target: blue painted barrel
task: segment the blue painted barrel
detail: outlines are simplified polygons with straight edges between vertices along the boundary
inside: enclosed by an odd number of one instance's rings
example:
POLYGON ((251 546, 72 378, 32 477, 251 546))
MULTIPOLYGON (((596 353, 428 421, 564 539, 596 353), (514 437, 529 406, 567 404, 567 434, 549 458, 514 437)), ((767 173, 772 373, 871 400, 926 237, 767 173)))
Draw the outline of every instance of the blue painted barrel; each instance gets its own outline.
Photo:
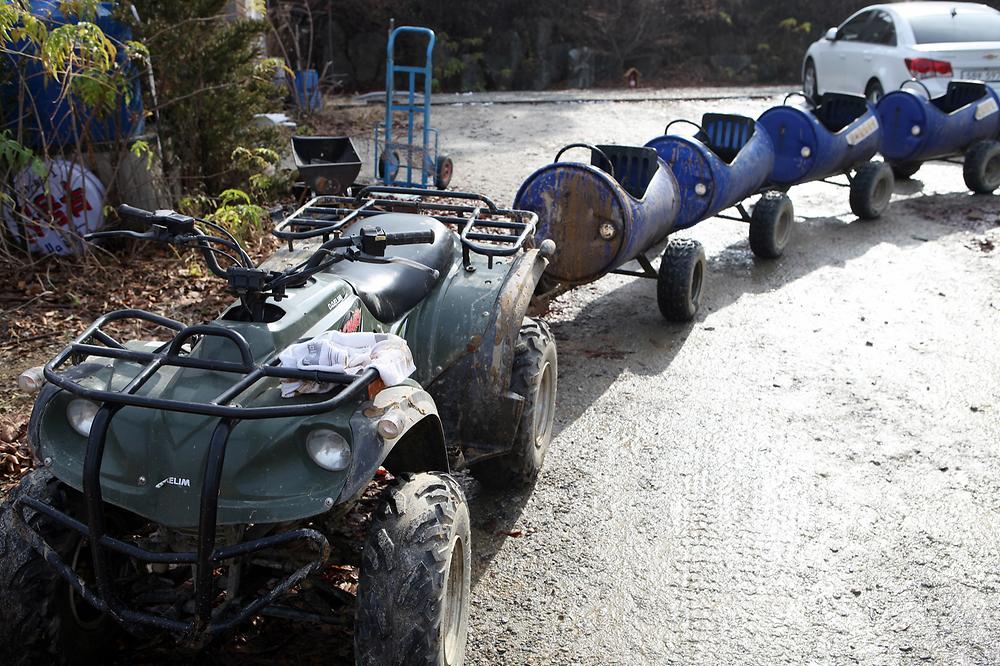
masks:
POLYGON ((789 186, 821 179, 845 172, 871 159, 879 150, 882 134, 875 107, 862 96, 828 93, 823 95, 819 105, 783 105, 774 107, 764 112, 757 121, 770 138, 774 146, 775 156, 774 165, 768 179, 770 185, 789 186))
MULTIPOLYGON (((62 86, 47 75, 28 40, 15 43, 3 45, 10 51, 0 58, 0 70, 0 80, 7 78, 0 86, 0 99, 11 100, 11 104, 0 104, 0 129, 24 128, 23 141, 35 147, 72 145, 85 133, 91 141, 100 142, 139 135, 144 131, 144 115, 138 70, 131 70, 130 99, 121 98, 113 111, 100 116, 73 96, 62 96, 62 86), (31 117, 19 125, 18 85, 24 86, 32 103, 22 111, 31 117)), ((94 22, 118 46, 118 64, 125 64, 124 43, 132 39, 131 29, 115 18, 115 2, 99 2, 94 22)), ((30 12, 41 19, 49 30, 68 23, 76 23, 79 19, 63 15, 59 1, 51 0, 31 0, 30 12)))
POLYGON ((538 169, 521 184, 513 204, 515 209, 534 211, 539 217, 535 242, 551 238, 558 248, 546 271, 552 278, 567 285, 578 285, 593 281, 624 264, 665 238, 672 230, 679 208, 677 183, 669 168, 651 149, 626 146, 597 146, 590 164, 558 161, 538 169), (604 155, 611 164, 615 176, 610 175, 604 155))
POLYGON ((645 146, 653 148, 670 167, 677 180, 681 201, 681 208, 675 227, 687 228, 742 201, 760 190, 771 172, 775 158, 773 145, 767 133, 760 129, 752 118, 726 114, 705 114, 699 131, 693 138, 667 134, 649 141, 645 146))
POLYGON ((1000 99, 992 88, 980 82, 951 81, 944 95, 930 100, 918 85, 907 86, 902 89, 888 93, 878 103, 877 110, 883 129, 882 154, 889 160, 895 162, 921 162, 963 152, 973 144, 981 140, 996 138, 1000 127, 1000 99))
POLYGON ((322 103, 322 99, 319 88, 319 78, 317 70, 313 69, 295 71, 294 85, 295 89, 295 100, 297 105, 304 110, 312 112, 318 111, 321 107, 322 103))

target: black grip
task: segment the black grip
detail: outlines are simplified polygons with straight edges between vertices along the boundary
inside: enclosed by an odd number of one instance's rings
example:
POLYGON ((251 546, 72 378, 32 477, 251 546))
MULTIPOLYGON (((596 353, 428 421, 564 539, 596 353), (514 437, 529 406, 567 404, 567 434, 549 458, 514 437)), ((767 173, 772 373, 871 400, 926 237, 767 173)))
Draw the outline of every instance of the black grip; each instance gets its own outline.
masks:
POLYGON ((386 234, 386 243, 389 245, 400 245, 413 244, 432 243, 434 240, 434 232, 431 230, 422 230, 420 231, 390 233, 386 234))
POLYGON ((146 222, 151 222, 156 219, 155 213, 142 209, 125 204, 118 205, 117 212, 121 218, 128 218, 139 221, 146 222))

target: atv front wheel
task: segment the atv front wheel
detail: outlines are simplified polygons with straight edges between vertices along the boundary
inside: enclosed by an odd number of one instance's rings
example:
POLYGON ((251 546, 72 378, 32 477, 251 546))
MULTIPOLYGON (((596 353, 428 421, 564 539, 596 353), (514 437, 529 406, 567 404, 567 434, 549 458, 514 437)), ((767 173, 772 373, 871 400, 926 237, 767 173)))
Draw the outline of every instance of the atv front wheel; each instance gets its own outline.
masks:
POLYGON ((511 391, 524 398, 524 405, 512 449, 505 454, 470 465, 470 473, 483 484, 492 488, 503 488, 528 485, 534 481, 541 468, 552 437, 557 387, 557 355, 555 341, 547 325, 541 320, 524 318, 516 345, 511 378, 511 391))
POLYGON ((366 666, 395 666, 405 664, 436 666, 460 666, 464 661, 467 636, 471 577, 470 519, 464 493, 456 481, 447 474, 425 473, 410 476, 400 475, 375 513, 366 541, 358 587, 355 638, 355 663, 366 666))
POLYGON ((749 242, 751 250, 755 256, 767 259, 775 259, 781 257, 790 238, 794 220, 794 211, 791 199, 784 192, 768 191, 763 194, 753 210, 749 225, 749 242))
POLYGON ((44 469, 36 469, 24 477, 0 508, 0 663, 15 665, 47 663, 98 663, 107 658, 110 644, 124 632, 110 616, 103 614, 81 598, 59 574, 20 535, 15 526, 14 511, 23 511, 28 526, 38 532, 50 547, 79 573, 89 565, 90 555, 86 541, 74 531, 59 527, 33 510, 14 506, 15 500, 25 496, 40 500, 61 511, 67 511, 71 491, 44 469))
POLYGON ((706 262, 703 246, 697 241, 690 239, 670 239, 661 258, 657 279, 657 302, 661 313, 667 320, 675 322, 687 322, 693 320, 699 308, 704 278, 706 262))

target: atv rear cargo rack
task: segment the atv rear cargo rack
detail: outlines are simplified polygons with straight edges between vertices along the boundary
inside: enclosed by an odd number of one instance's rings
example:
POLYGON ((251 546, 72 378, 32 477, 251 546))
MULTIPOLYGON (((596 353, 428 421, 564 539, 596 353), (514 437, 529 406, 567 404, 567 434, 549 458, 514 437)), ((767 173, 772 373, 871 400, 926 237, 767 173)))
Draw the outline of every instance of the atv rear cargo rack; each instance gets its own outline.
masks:
POLYGON ((324 241, 340 234, 345 227, 354 221, 387 213, 422 213, 458 229, 463 249, 463 263, 470 267, 470 251, 487 257, 491 268, 494 258, 514 255, 532 241, 538 217, 534 212, 500 208, 489 198, 480 194, 453 191, 436 192, 423 189, 382 186, 370 186, 359 190, 354 196, 321 196, 313 198, 287 217, 274 228, 273 235, 287 242, 290 251, 294 249, 294 241, 322 237, 324 241), (471 204, 450 203, 441 199, 469 200, 471 204), (370 196, 379 194, 397 198, 370 196))
POLYGON ((100 317, 44 367, 45 380, 69 392, 100 404, 91 426, 85 452, 82 480, 87 522, 81 522, 37 499, 22 495, 16 502, 43 514, 54 521, 85 536, 90 546, 97 593, 62 559, 26 521, 20 508, 14 512, 20 534, 46 559, 89 604, 127 624, 141 624, 183 633, 192 638, 214 635, 235 626, 259 612, 322 621, 322 617, 271 604, 326 563, 330 548, 327 538, 314 529, 303 528, 216 548, 217 516, 223 465, 229 436, 239 420, 313 415, 328 411, 362 395, 379 374, 371 368, 358 375, 280 368, 275 354, 264 363, 255 363, 247 340, 237 331, 210 324, 189 326, 142 310, 121 310, 100 317), (107 535, 100 476, 107 435, 114 415, 125 406, 198 414, 220 418, 210 438, 201 490, 196 552, 154 552, 107 535), (114 591, 111 567, 106 557, 106 548, 147 563, 194 565, 195 616, 190 622, 125 606, 114 591), (317 556, 266 592, 236 608, 214 606, 214 569, 225 561, 294 541, 306 541, 316 549, 317 556), (211 402, 192 402, 139 395, 139 390, 163 367, 193 368, 230 373, 240 378, 211 402), (330 399, 284 406, 242 407, 232 402, 257 383, 270 377, 334 383, 343 387, 330 399), (142 367, 120 391, 85 387, 61 372, 69 360, 75 366, 89 356, 140 363, 142 367), (175 331, 174 336, 153 351, 130 350, 102 329, 106 324, 134 320, 175 331), (227 338, 238 349, 240 362, 195 359, 182 348, 188 341, 209 336, 227 338))

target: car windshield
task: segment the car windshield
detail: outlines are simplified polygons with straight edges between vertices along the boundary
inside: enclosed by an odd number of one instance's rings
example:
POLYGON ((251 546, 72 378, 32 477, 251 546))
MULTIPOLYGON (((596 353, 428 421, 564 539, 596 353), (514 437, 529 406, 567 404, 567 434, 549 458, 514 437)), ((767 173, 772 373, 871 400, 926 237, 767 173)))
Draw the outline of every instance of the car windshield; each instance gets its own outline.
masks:
POLYGON ((910 17, 909 22, 913 30, 916 43, 922 44, 933 43, 976 42, 1000 42, 1000 12, 963 11, 950 9, 946 12, 921 15, 910 17))

